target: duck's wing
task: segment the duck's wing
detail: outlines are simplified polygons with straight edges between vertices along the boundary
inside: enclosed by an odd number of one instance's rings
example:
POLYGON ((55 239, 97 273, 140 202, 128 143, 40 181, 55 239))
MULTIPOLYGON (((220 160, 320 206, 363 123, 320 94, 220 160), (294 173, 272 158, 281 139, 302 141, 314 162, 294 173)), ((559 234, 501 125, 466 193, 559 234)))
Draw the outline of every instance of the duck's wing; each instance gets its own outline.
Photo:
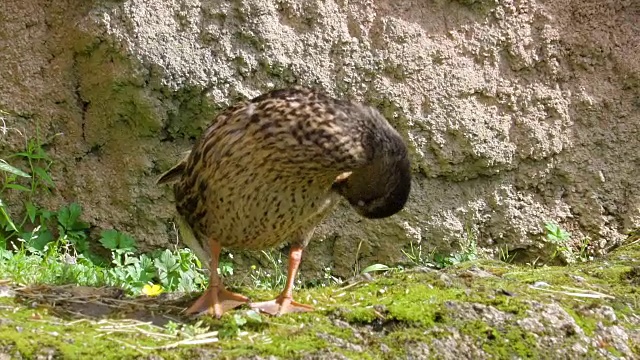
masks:
POLYGON ((332 98, 320 92, 304 88, 295 87, 276 90, 252 99, 236 119, 243 123, 248 137, 261 144, 258 152, 268 155, 270 162, 305 167, 318 166, 318 170, 345 171, 361 167, 371 161, 373 150, 366 147, 367 127, 371 126, 366 109, 357 104, 332 98))

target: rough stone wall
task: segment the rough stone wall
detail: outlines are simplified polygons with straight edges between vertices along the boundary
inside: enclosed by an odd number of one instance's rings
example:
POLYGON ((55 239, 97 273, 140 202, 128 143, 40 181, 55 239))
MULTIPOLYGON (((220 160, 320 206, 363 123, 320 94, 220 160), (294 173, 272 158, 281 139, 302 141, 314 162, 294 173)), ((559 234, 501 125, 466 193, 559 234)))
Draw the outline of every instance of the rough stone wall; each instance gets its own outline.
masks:
MULTIPOLYGON (((240 98, 252 97, 273 87, 294 83, 315 85, 336 96, 353 98, 376 105, 406 137, 411 147, 416 177, 408 210, 385 221, 365 221, 344 207, 322 224, 309 250, 302 271, 314 272, 330 265, 338 276, 351 274, 359 247, 360 264, 397 261, 410 240, 444 252, 457 249, 460 242, 473 237, 487 254, 507 248, 526 257, 548 254, 541 237, 543 222, 554 219, 574 233, 574 240, 590 237, 593 251, 602 251, 619 242, 625 231, 640 226, 640 56, 640 3, 633 0, 540 1, 530 0, 334 1, 248 0, 220 1, 179 0, 75 1, 11 0, 0 3, 0 108, 13 113, 5 121, 28 130, 37 123, 50 134, 60 132, 47 146, 58 162, 54 170, 58 191, 43 201, 51 206, 76 200, 85 205, 86 219, 97 228, 111 227, 131 233, 149 247, 164 246, 175 239, 171 190, 154 186, 155 177, 176 161, 219 109, 240 98)), ((15 148, 19 142, 7 134, 4 149, 15 148)))

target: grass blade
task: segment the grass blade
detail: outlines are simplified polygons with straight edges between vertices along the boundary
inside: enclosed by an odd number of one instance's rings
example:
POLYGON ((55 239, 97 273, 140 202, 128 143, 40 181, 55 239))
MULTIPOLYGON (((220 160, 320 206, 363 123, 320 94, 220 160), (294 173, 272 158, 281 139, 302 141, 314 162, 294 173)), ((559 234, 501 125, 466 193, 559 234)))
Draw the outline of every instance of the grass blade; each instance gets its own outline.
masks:
POLYGON ((0 160, 0 170, 19 176, 28 178, 32 177, 29 174, 17 168, 10 165, 5 161, 4 160, 0 160))

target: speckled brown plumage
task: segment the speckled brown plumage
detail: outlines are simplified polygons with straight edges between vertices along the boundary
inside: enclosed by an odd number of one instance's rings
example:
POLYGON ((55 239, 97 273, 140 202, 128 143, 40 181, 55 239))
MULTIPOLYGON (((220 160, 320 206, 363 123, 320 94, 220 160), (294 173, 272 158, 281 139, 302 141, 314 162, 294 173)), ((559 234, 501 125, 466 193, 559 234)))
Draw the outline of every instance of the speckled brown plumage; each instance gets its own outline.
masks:
MULTIPOLYGON (((341 196, 347 199, 357 212, 368 218, 381 218, 393 215, 404 207, 410 188, 410 166, 405 145, 401 137, 375 109, 358 103, 338 100, 307 88, 296 87, 272 91, 248 101, 238 103, 220 113, 206 130, 185 159, 161 177, 159 183, 175 182, 174 191, 182 236, 185 242, 205 263, 211 260, 212 269, 216 264, 218 248, 243 249, 267 249, 288 241, 293 250, 301 252, 309 240, 316 225, 330 212, 341 196)), ((278 313, 297 310, 284 308, 280 302, 278 313)), ((211 282, 221 283, 213 269, 211 282)), ((208 307, 218 317, 223 311, 208 307)), ((201 305, 194 312, 207 308, 201 305)), ((300 255, 291 253, 292 259, 300 255)), ((245 302, 239 296, 236 301, 245 302)))

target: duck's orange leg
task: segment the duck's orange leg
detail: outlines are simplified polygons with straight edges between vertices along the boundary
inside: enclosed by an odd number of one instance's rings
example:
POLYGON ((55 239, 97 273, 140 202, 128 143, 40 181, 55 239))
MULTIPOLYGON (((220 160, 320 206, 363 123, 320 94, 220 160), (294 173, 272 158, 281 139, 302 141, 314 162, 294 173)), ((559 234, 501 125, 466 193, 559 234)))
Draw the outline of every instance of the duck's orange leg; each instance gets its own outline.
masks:
POLYGON ((214 316, 219 319, 223 313, 250 301, 248 298, 242 295, 228 291, 224 286, 220 277, 218 274, 219 258, 221 250, 220 244, 216 240, 211 240, 209 245, 211 250, 210 277, 210 281, 208 289, 196 301, 193 305, 186 310, 186 314, 201 314, 206 313, 214 316))
POLYGON ((273 300, 250 304, 251 308, 260 310, 269 314, 278 316, 286 313, 297 312, 306 312, 315 310, 312 306, 299 303, 294 301, 292 296, 295 279, 301 259, 303 248, 298 246, 292 246, 289 256, 289 261, 287 279, 285 287, 279 296, 273 300))

